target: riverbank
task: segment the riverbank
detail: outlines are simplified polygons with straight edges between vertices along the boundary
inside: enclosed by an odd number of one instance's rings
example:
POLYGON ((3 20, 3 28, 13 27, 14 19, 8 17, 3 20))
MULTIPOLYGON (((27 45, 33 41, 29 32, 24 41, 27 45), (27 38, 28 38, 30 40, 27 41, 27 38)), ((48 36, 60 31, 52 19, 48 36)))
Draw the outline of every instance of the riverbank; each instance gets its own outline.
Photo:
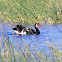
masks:
POLYGON ((42 24, 57 24, 55 23, 59 24, 57 23, 62 23, 61 20, 62 22, 62 6, 61 1, 57 0, 52 1, 52 0, 47 1, 45 0, 44 0, 40 1, 42 0, 36 1, 37 0, 30 1, 32 0, 27 0, 19 1, 21 0, 16 1, 12 0, 13 1, 9 0, 11 1, 7 0, 2 0, 4 1, 0 0, 0 19, 1 19, 6 22, 9 21, 13 22, 11 23, 19 22, 23 23, 34 24, 36 22, 38 22, 42 24))

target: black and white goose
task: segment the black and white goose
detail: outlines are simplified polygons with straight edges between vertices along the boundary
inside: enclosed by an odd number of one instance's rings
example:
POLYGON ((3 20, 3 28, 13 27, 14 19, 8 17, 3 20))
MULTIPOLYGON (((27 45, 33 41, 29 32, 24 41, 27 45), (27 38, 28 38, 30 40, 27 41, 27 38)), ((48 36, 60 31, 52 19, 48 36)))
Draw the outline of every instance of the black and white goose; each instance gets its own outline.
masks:
POLYGON ((35 30, 32 29, 31 28, 27 28, 27 31, 26 31, 28 35, 35 34, 37 35, 40 34, 40 32, 39 30, 38 27, 44 27, 40 25, 39 23, 35 23, 34 27, 35 27, 35 30), (35 31, 36 30, 36 31, 35 31))
POLYGON ((37 35, 40 34, 40 32, 39 30, 38 27, 43 27, 39 23, 35 23, 34 27, 35 27, 35 30, 32 29, 30 28, 27 28, 21 25, 18 25, 15 28, 12 29, 15 30, 16 33, 23 36, 23 35, 32 35, 35 34, 37 35), (35 31, 36 30, 36 31, 35 31))
POLYGON ((12 29, 19 35, 26 35, 26 31, 24 26, 20 25, 16 25, 16 27, 12 29))

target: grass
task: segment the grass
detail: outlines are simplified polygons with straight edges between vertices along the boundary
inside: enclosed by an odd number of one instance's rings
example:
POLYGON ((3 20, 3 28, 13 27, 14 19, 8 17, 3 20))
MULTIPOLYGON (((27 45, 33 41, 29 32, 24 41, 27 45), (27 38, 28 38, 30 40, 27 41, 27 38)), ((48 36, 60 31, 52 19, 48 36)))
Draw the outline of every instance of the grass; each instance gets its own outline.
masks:
MULTIPOLYGON (((15 48, 15 45, 12 44, 10 40, 9 37, 6 38, 4 37, 2 40, 0 40, 0 62, 62 62, 62 52, 60 52, 60 51, 54 47, 54 45, 49 44, 48 40, 46 43, 47 43, 48 46, 49 46, 50 50, 53 54, 50 55, 49 54, 41 51, 39 52, 38 50, 34 48, 32 43, 32 48, 36 51, 34 53, 30 50, 29 45, 26 43, 26 41, 23 39, 23 46, 22 45, 20 45, 20 48, 18 48, 18 41, 16 46, 17 48, 15 48), (51 59, 51 58, 54 58, 54 59, 51 59), (2 41, 4 42, 2 43, 2 41), (23 47, 24 46, 24 48, 23 47), (24 48, 26 48, 24 49, 24 48), (21 50, 21 51, 20 51, 21 50)), ((34 42, 34 41, 31 41, 31 42, 34 42)), ((35 46, 37 48, 37 46, 35 46)))
MULTIPOLYGON (((62 23, 62 1, 60 0, 61 1, 57 0, 48 0, 50 1, 44 0, 0 0, 0 21, 4 21, 6 22, 11 21, 13 23, 17 22, 33 24, 36 22, 38 22, 44 24, 51 24, 62 23)), ((7 37, 3 36, 1 36, 2 39, 0 41, 0 62, 62 62, 62 52, 60 51, 58 50, 60 49, 53 47, 55 46, 48 43, 50 42, 46 42, 50 49, 50 51, 54 54, 50 55, 47 53, 43 52, 43 49, 42 51, 38 51, 37 48, 38 48, 37 45, 34 44, 35 39, 34 41, 30 41, 33 42, 32 45, 32 49, 33 48, 35 52, 34 53, 30 50, 29 46, 23 38, 23 48, 21 44, 19 49, 18 47, 19 45, 18 46, 18 41, 16 47, 18 48, 16 49, 14 44, 12 44, 8 36, 7 37), (36 48, 36 50, 33 46, 33 44, 36 48), (53 57, 54 59, 51 58, 53 57), (21 49, 21 53, 20 51, 21 49)))
POLYGON ((50 0, 48 1, 46 0, 0 0, 0 17, 1 21, 6 21, 4 22, 10 21, 14 23, 15 22, 19 22, 24 23, 35 24, 33 23, 38 22, 44 24, 51 24, 62 23, 62 1, 60 0, 61 1, 57 0, 52 0, 54 1, 50 0))

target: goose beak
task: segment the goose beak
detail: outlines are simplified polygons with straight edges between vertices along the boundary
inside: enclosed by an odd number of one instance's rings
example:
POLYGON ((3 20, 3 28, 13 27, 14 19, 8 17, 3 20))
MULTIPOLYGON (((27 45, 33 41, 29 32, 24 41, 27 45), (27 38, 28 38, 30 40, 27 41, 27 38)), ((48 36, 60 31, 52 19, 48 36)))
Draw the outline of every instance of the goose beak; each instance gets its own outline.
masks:
POLYGON ((37 27, 44 27, 40 25, 40 24, 36 24, 39 26, 37 27))

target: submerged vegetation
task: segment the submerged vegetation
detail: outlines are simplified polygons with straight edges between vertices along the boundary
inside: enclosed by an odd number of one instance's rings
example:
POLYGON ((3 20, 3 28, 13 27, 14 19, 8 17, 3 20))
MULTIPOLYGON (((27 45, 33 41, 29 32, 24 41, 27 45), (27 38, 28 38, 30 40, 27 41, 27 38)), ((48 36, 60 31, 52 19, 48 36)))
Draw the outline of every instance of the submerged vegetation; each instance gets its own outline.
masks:
POLYGON ((34 24, 36 21, 41 23, 44 24, 49 24, 62 23, 62 1, 60 0, 61 1, 57 0, 0 0, 0 20, 2 21, 6 21, 4 22, 10 21, 14 23, 15 22, 20 22, 25 23, 34 24))
MULTIPOLYGON (((17 44, 15 48, 15 45, 11 43, 11 42, 8 36, 7 38, 4 37, 2 40, 2 43, 0 39, 0 62, 62 62, 62 52, 59 51, 58 49, 55 48, 53 45, 49 44, 48 40, 47 43, 48 44, 51 51, 49 53, 52 52, 50 56, 49 54, 44 52, 43 50, 42 51, 39 51, 37 50, 37 46, 36 46, 36 49, 33 46, 32 47, 35 50, 35 52, 33 52, 30 50, 29 45, 26 43, 26 41, 23 39, 23 45, 20 45, 20 48, 17 41, 16 40, 17 44), (25 47, 23 48, 23 47, 25 47), (25 49, 24 49, 25 48, 25 49), (43 51, 43 52, 42 51, 43 51)), ((33 45, 33 44, 32 44, 33 45)))

